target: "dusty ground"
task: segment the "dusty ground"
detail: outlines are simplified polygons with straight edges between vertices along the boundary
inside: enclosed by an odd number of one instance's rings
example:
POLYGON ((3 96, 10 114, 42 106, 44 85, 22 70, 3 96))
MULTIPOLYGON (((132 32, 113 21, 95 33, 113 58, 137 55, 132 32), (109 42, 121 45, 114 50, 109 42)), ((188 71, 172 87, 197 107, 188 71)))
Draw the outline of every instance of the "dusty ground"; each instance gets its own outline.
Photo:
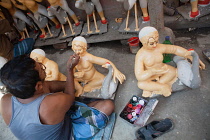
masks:
MULTIPOLYGON (((159 102, 154 110, 154 114, 149 118, 148 122, 155 120, 160 120, 166 118, 171 118, 174 123, 174 129, 170 132, 158 138, 157 140, 209 140, 210 138, 210 70, 210 63, 203 57, 202 50, 210 47, 209 37, 206 35, 210 35, 210 28, 200 29, 201 30, 196 29, 190 32, 186 30, 178 31, 174 32, 176 36, 175 44, 183 47, 188 49, 191 48, 195 49, 198 53, 201 59, 206 65, 206 70, 201 71, 202 84, 200 88, 195 90, 190 90, 179 92, 173 94, 167 98, 161 96, 156 98, 160 101, 159 102)), ((112 61, 117 67, 120 71, 126 75, 126 80, 121 86, 120 84, 116 93, 115 102, 116 107, 115 111, 117 114, 116 122, 112 136, 112 140, 134 140, 135 138, 134 132, 140 127, 135 127, 128 123, 126 121, 119 117, 119 114, 122 110, 130 98, 134 95, 141 96, 142 92, 137 86, 137 81, 134 74, 134 64, 135 54, 130 54, 128 46, 122 46, 118 40, 113 42, 106 42, 102 43, 92 44, 88 51, 90 53, 94 55, 106 58, 112 61)), ((48 59, 56 61, 59 65, 61 72, 65 74, 65 66, 69 55, 74 54, 70 48, 63 50, 56 50, 51 47, 42 48, 46 51, 48 59)), ((0 140, 15 140, 13 135, 4 123, 0 115, 0 140)), ((99 71, 103 73, 108 72, 99 66, 96 66, 99 71)))

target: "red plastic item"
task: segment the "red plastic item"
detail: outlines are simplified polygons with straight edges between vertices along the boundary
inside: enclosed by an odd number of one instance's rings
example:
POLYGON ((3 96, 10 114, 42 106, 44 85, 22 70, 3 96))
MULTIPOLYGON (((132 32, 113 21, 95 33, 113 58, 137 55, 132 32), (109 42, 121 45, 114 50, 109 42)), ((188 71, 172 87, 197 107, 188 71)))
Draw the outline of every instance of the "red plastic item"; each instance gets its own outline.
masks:
POLYGON ((128 107, 131 108, 134 106, 132 104, 128 104, 128 107))

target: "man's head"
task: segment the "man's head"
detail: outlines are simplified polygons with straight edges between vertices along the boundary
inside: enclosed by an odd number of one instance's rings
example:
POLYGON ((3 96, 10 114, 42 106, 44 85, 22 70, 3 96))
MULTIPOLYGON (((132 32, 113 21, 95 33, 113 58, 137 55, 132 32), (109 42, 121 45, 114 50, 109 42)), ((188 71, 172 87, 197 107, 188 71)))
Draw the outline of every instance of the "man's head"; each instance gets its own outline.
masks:
POLYGON ((75 53, 79 55, 80 54, 81 54, 87 50, 87 43, 85 38, 81 36, 77 36, 79 37, 75 37, 72 42, 72 49, 75 53))
POLYGON ((159 36, 158 32, 154 27, 148 26, 143 28, 142 28, 140 32, 139 33, 139 39, 143 45, 144 46, 148 46, 146 47, 152 48, 156 46, 158 42, 159 38, 159 36))
POLYGON ((24 55, 22 55, 12 59, 12 60, 6 63, 2 68, 0 72, 0 77, 2 82, 6 87, 8 91, 16 97, 23 99, 26 99, 31 97, 34 96, 35 92, 37 89, 37 83, 41 81, 45 78, 43 74, 42 73, 42 66, 29 57, 24 55))

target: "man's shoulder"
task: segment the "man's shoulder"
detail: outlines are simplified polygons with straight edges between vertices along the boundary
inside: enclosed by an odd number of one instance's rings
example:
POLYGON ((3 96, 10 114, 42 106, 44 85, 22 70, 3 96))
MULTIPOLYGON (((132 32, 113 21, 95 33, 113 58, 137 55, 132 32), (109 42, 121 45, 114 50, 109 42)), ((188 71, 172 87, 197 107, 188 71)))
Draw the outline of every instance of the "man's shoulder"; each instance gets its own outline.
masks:
POLYGON ((7 102, 11 100, 12 94, 8 93, 8 94, 3 95, 1 99, 2 104, 3 102, 7 102))
POLYGON ((48 103, 49 104, 50 103, 51 105, 51 103, 55 105, 60 104, 58 105, 62 105, 62 103, 68 102, 69 95, 65 93, 61 92, 57 92, 52 94, 51 94, 46 97, 45 97, 44 101, 48 103))

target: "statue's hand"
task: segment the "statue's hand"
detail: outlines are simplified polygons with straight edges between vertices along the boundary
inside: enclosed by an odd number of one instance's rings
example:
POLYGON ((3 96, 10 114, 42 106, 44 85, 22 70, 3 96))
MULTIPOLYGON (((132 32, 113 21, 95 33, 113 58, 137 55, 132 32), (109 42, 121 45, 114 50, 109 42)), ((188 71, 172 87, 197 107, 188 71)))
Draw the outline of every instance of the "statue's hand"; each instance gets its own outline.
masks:
POLYGON ((199 68, 201 69, 205 69, 205 65, 200 59, 199 64, 200 64, 199 68))
POLYGON ((167 65, 164 65, 163 67, 156 69, 158 68, 152 68, 151 71, 153 74, 154 75, 159 75, 167 73, 169 69, 168 69, 167 65))
POLYGON ((124 74, 122 74, 119 70, 115 70, 114 73, 113 78, 114 76, 114 81, 116 84, 116 77, 119 81, 121 85, 122 84, 126 78, 124 74))
POLYGON ((74 75, 75 78, 82 78, 84 75, 84 71, 79 71, 81 72, 75 72, 74 75))

